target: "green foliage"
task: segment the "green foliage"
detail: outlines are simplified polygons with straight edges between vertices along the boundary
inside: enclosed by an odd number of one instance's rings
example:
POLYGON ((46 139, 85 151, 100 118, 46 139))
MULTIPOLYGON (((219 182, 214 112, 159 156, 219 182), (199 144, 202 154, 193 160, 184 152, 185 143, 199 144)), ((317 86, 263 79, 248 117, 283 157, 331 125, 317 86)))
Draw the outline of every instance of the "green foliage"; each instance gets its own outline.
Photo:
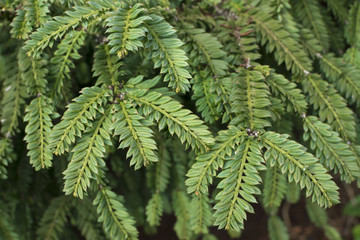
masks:
POLYGON ((324 19, 320 10, 321 7, 318 1, 304 0, 299 1, 293 1, 294 6, 293 10, 294 14, 297 18, 304 26, 312 31, 315 37, 320 43, 323 49, 329 49, 329 38, 328 31, 326 27, 324 19))
POLYGON ((46 168, 51 167, 52 153, 50 147, 50 134, 52 126, 53 126, 50 115, 54 112, 51 101, 50 99, 43 96, 40 96, 31 101, 31 102, 25 110, 27 113, 24 118, 24 121, 28 122, 28 123, 25 129, 27 135, 23 138, 27 141, 28 156, 30 157, 30 162, 36 170, 40 170, 42 168, 46 168))
POLYGON ((359 120, 357 114, 360 103, 360 66, 359 29, 360 3, 352 0, 342 1, 278 0, 230 1, 56 0, 0 1, 0 80, 1 84, 0 179, 0 239, 138 239, 143 232, 156 234, 166 215, 175 215, 174 231, 179 239, 216 239, 209 227, 216 226, 229 231, 230 236, 239 237, 249 213, 254 213, 254 204, 259 202, 269 215, 268 226, 270 239, 289 239, 289 233, 279 214, 291 204, 305 202, 300 200, 304 195, 310 220, 323 230, 328 239, 341 239, 340 234, 328 222, 325 209, 339 203, 338 182, 360 182, 359 120))
POLYGON ((97 212, 99 216, 99 221, 103 223, 104 230, 107 235, 112 239, 120 238, 121 239, 138 239, 138 232, 134 226, 135 222, 133 218, 128 214, 124 205, 121 198, 118 196, 107 187, 102 187, 100 184, 100 190, 94 200, 94 205, 97 206, 97 212))
POLYGON ((70 210, 71 204, 69 204, 70 198, 65 196, 60 196, 60 197, 53 199, 41 218, 40 227, 37 232, 38 239, 49 239, 53 240, 60 239, 61 234, 64 229, 64 225, 66 224, 66 217, 70 210))
POLYGON ((106 19, 108 28, 107 33, 110 33, 108 39, 110 40, 109 44, 111 47, 110 54, 117 54, 119 58, 121 58, 127 55, 128 51, 137 51, 138 49, 143 47, 141 40, 144 37, 147 30, 146 28, 142 26, 144 22, 152 20, 149 16, 141 16, 147 10, 139 3, 132 6, 124 2, 122 8, 113 13, 113 16, 106 19))
POLYGON ((269 218, 268 223, 268 227, 270 238, 272 240, 287 240, 289 239, 289 235, 286 227, 282 220, 278 217, 277 216, 273 216, 269 218))
POLYGON ((184 44, 175 36, 175 29, 160 16, 156 15, 150 15, 151 21, 145 24, 149 32, 145 46, 147 50, 147 59, 153 59, 155 69, 161 67, 160 73, 165 74, 164 81, 169 83, 169 87, 173 88, 177 92, 185 92, 189 90, 190 86, 189 78, 191 78, 191 76, 186 68, 188 65, 186 61, 188 58, 185 53, 185 51, 180 47, 184 44))

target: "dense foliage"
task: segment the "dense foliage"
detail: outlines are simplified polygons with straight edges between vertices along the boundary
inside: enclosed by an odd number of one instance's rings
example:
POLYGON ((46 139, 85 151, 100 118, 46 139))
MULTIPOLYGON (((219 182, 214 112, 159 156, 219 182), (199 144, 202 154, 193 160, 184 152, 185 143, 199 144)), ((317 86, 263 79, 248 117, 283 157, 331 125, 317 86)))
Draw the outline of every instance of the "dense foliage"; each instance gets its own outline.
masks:
POLYGON ((226 1, 148 0, 29 0, 23 1, 0 0, 0 77, 1 83, 0 190, 0 239, 138 239, 140 228, 148 234, 154 234, 164 214, 176 215, 174 228, 179 239, 216 239, 212 225, 236 235, 243 229, 247 214, 254 212, 253 205, 259 202, 269 215, 268 225, 270 239, 290 239, 286 226, 278 213, 282 202, 296 203, 301 195, 307 198, 306 205, 311 221, 324 230, 328 239, 340 239, 339 233, 329 223, 324 209, 339 203, 338 182, 360 182, 359 119, 356 112, 360 105, 360 2, 352 0, 241 0, 226 1))

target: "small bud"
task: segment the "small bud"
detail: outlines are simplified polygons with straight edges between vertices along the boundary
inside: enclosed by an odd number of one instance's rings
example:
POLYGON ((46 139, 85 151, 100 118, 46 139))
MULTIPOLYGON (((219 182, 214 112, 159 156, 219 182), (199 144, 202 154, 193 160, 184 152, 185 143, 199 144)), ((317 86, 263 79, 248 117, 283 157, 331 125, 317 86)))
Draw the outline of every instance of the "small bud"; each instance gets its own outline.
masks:
POLYGON ((11 137, 11 133, 9 132, 8 131, 5 135, 6 138, 10 138, 11 137))
POLYGON ((114 87, 111 85, 109 85, 108 88, 110 90, 114 90, 114 87))
POLYGON ((302 113, 301 116, 302 118, 306 118, 306 114, 304 113, 302 113))
POLYGON ((320 53, 316 53, 316 57, 321 58, 322 58, 322 55, 320 53))
POLYGON ((118 98, 121 100, 124 100, 125 98, 125 94, 121 92, 118 94, 118 98))
POLYGON ((351 141, 347 141, 347 144, 350 145, 351 145, 351 141))
POLYGON ((310 73, 310 72, 306 70, 304 70, 304 73, 307 77, 310 73))

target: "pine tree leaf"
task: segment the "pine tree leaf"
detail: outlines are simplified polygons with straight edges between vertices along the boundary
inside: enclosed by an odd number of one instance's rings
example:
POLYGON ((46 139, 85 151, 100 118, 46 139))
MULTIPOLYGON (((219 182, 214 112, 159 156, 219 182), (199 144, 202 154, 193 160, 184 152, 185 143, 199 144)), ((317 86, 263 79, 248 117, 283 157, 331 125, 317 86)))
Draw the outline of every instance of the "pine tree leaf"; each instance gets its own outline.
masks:
POLYGON ((190 217, 190 201, 187 196, 186 192, 185 192, 181 190, 175 190, 172 195, 173 205, 174 210, 177 220, 175 224, 174 229, 179 239, 190 239, 192 232, 191 234, 190 217))
POLYGON ((72 150, 73 154, 67 168, 64 172, 64 176, 65 182, 64 187, 64 191, 66 195, 72 194, 76 197, 83 198, 83 194, 86 193, 88 187, 90 187, 90 180, 96 176, 99 172, 99 168, 105 166, 105 163, 103 159, 106 153, 106 146, 111 144, 110 140, 104 136, 103 132, 109 133, 112 124, 111 119, 110 108, 108 108, 103 115, 94 117, 98 120, 93 123, 93 126, 86 128, 85 133, 77 144, 72 150))
POLYGON ((210 151, 202 155, 198 155, 195 162, 191 167, 186 176, 189 178, 186 181, 187 189, 188 193, 193 193, 194 191, 196 195, 202 193, 208 193, 208 185, 212 183, 214 175, 215 176, 218 169, 223 167, 224 160, 227 156, 231 156, 232 152, 236 147, 236 146, 244 141, 245 132, 234 126, 230 125, 227 130, 220 131, 219 134, 216 138, 216 144, 212 146, 210 151))
POLYGON ((307 109, 307 103, 305 97, 301 92, 301 90, 297 88, 296 84, 291 82, 284 77, 284 76, 280 74, 276 74, 275 72, 271 72, 271 73, 265 80, 267 84, 275 95, 279 96, 283 102, 287 103, 286 108, 287 112, 294 111, 300 114, 305 113, 307 109))
POLYGON ((180 39, 175 35, 175 29, 160 16, 152 14, 150 16, 152 20, 145 24, 146 28, 148 29, 147 40, 145 47, 148 51, 147 58, 153 60, 155 69, 161 67, 160 72, 165 75, 164 80, 165 82, 169 82, 169 87, 173 89, 177 92, 185 92, 189 91, 190 85, 189 79, 191 76, 186 68, 188 65, 187 61, 188 59, 184 51, 181 47, 183 44, 180 39))
POLYGON ((29 122, 28 123, 25 129, 26 135, 24 139, 27 143, 28 154, 27 154, 30 158, 30 162, 36 170, 40 170, 42 168, 48 168, 52 166, 52 153, 50 147, 50 142, 49 136, 53 125, 51 121, 51 115, 54 111, 51 100, 43 95, 32 100, 25 110, 26 114, 23 121, 29 122))
POLYGON ((313 223, 318 227, 323 227, 327 225, 327 215, 325 209, 322 208, 308 200, 306 202, 306 207, 307 213, 312 223, 313 223))
POLYGON ((188 110, 183 108, 180 103, 170 97, 154 91, 150 91, 147 94, 143 91, 128 92, 127 98, 134 100, 139 105, 143 107, 141 111, 148 120, 158 122, 159 129, 161 130, 167 126, 171 135, 176 134, 182 143, 186 143, 186 147, 190 146, 194 149, 200 150, 202 152, 206 152, 214 142, 214 140, 206 125, 204 125, 202 120, 188 110))
POLYGON ((16 11, 16 15, 11 24, 12 28, 10 33, 11 33, 13 38, 26 39, 27 39, 32 30, 31 22, 29 20, 27 15, 26 10, 21 9, 17 9, 16 11))
POLYGON ((12 240, 18 240, 20 239, 18 234, 15 230, 15 227, 12 222, 11 224, 10 217, 2 210, 0 210, 0 215, 2 216, 0 219, 0 237, 1 239, 12 240))
POLYGON ((161 217, 163 213, 163 201, 161 195, 158 193, 154 193, 151 198, 146 207, 146 217, 147 221, 150 225, 151 226, 159 226, 160 224, 161 217))
POLYGON ((134 240, 138 239, 138 232, 135 226, 135 222, 132 216, 129 215, 124 205, 122 200, 113 192, 109 188, 104 186, 99 188, 100 189, 96 197, 93 202, 94 205, 97 206, 97 212, 99 217, 98 221, 103 223, 103 228, 106 234, 112 239, 122 239, 120 240, 130 239, 134 240))
POLYGON ((314 106, 315 110, 319 110, 319 116, 321 121, 327 121, 332 127, 336 132, 340 133, 341 137, 346 141, 351 141, 355 138, 356 134, 355 129, 355 123, 353 113, 350 109, 346 107, 346 102, 336 91, 333 86, 321 79, 319 75, 315 74, 311 74, 306 77, 302 81, 304 92, 308 94, 310 103, 314 106))
POLYGON ((328 7, 339 20, 343 22, 348 18, 347 12, 348 12, 345 6, 344 7, 344 2, 335 0, 326 0, 328 7))
POLYGON ((114 135, 118 135, 121 137, 119 139, 120 143, 119 148, 129 148, 127 153, 127 157, 131 157, 130 166, 135 165, 135 170, 140 168, 143 166, 147 166, 151 164, 158 161, 157 148, 156 143, 153 138, 154 134, 151 128, 152 122, 144 119, 131 104, 127 104, 121 101, 119 104, 115 106, 115 113, 112 120, 112 124, 111 129, 114 133, 114 135))
POLYGON ((285 193, 287 189, 287 185, 285 176, 281 173, 280 168, 277 166, 270 167, 270 164, 268 163, 267 169, 265 177, 263 193, 264 197, 264 200, 263 200, 265 208, 272 208, 276 209, 280 207, 281 203, 285 196, 285 193))
POLYGON ((13 150, 13 146, 9 138, 3 138, 1 139, 0 140, 0 179, 7 179, 7 168, 10 163, 13 162, 14 158, 13 150))
POLYGON ((356 160, 356 158, 347 144, 343 143, 342 139, 338 135, 337 133, 331 130, 330 126, 321 122, 314 116, 304 117, 304 133, 303 138, 310 141, 310 147, 312 150, 316 150, 316 157, 319 158, 321 163, 329 169, 334 171, 336 173, 340 172, 341 179, 350 182, 356 179, 360 176, 360 170, 356 160))
POLYGON ((291 36, 282 26, 279 22, 271 18, 271 10, 267 5, 262 5, 261 8, 253 8, 245 13, 243 14, 254 22, 255 26, 255 30, 259 37, 260 42, 262 45, 266 45, 266 50, 270 53, 276 50, 275 58, 280 65, 285 61, 286 68, 296 75, 303 75, 309 73, 312 69, 311 62, 306 54, 299 46, 298 42, 294 39, 291 36))
POLYGON ((72 60, 79 60, 80 58, 78 51, 84 43, 85 36, 85 32, 82 30, 78 31, 72 30, 66 34, 65 38, 57 45, 57 49, 54 54, 50 61, 51 63, 50 71, 51 73, 51 77, 54 82, 51 88, 51 95, 54 99, 54 97, 62 96, 61 92, 64 92, 63 88, 65 80, 70 80, 70 68, 76 68, 72 60))
POLYGON ((137 3, 132 6, 123 1, 122 7, 113 12, 111 16, 106 19, 106 25, 108 28, 106 33, 109 33, 108 39, 110 40, 109 45, 111 47, 110 54, 117 54, 120 59, 127 55, 128 51, 138 51, 138 49, 143 47, 142 39, 145 37, 147 30, 142 24, 146 21, 152 21, 151 17, 143 15, 146 11, 146 9, 142 7, 142 3, 137 3))
POLYGON ((227 159, 223 171, 217 176, 223 180, 221 180, 217 187, 217 188, 222 190, 217 194, 215 199, 218 201, 214 207, 215 211, 214 215, 215 219, 214 225, 227 230, 231 229, 239 232, 244 226, 244 221, 247 217, 246 212, 254 213, 254 208, 249 204, 257 202, 253 195, 260 194, 260 189, 256 186, 262 181, 257 170, 264 169, 264 159, 262 158, 259 144, 249 139, 241 143, 233 155, 227 159))
POLYGON ((112 85, 114 86, 117 82, 120 76, 127 74, 123 71, 119 70, 120 68, 123 64, 117 56, 113 55, 110 54, 110 50, 108 45, 106 44, 101 44, 103 45, 99 45, 97 50, 94 55, 93 74, 94 77, 98 77, 96 84, 97 85, 104 83, 107 85, 112 85))
POLYGON ((95 20, 102 17, 102 13, 103 13, 115 7, 110 0, 105 0, 100 2, 88 2, 88 4, 84 6, 76 6, 73 11, 67 11, 64 16, 58 16, 51 20, 45 23, 43 27, 37 29, 37 31, 32 33, 24 48, 27 52, 27 54, 36 56, 38 53, 48 46, 52 47, 54 40, 61 38, 70 28, 74 29, 85 20, 89 20, 95 16, 95 20))
POLYGON ((47 208, 42 217, 40 222, 40 226, 37 231, 37 236, 38 234, 37 240, 56 240, 60 239, 62 233, 65 229, 64 228, 67 222, 67 215, 69 214, 71 206, 71 199, 66 196, 60 196, 53 199, 50 204, 47 208))
POLYGON ((44 57, 35 58, 31 56, 27 56, 24 51, 20 50, 19 64, 19 68, 21 72, 22 76, 27 88, 27 93, 31 96, 36 96, 39 94, 44 94, 47 89, 47 83, 46 76, 48 72, 46 66, 48 62, 46 58, 44 57))
POLYGON ((300 0, 292 2, 294 7, 293 10, 294 14, 297 18, 305 27, 313 31, 315 37, 320 43, 324 50, 329 48, 329 38, 328 31, 321 13, 319 4, 317 1, 307 0, 300 0))
POLYGON ((302 188, 306 187, 306 196, 311 196, 312 201, 317 203, 322 207, 329 207, 339 202, 339 193, 337 192, 338 188, 335 183, 331 179, 332 177, 328 174, 326 170, 318 161, 314 156, 306 152, 304 147, 295 141, 288 140, 286 135, 282 135, 269 131, 261 136, 267 150, 264 155, 265 159, 270 162, 270 165, 277 165, 280 167, 283 174, 287 175, 289 182, 295 181, 302 188))
POLYGON ((193 196, 193 197, 190 204, 190 222, 191 230, 195 232, 193 233, 200 234, 205 234, 209 233, 209 227, 213 224, 212 210, 210 205, 210 201, 207 195, 206 194, 202 194, 198 196, 193 196))
POLYGON ((271 216, 268 220, 268 227, 269 235, 271 240, 289 240, 290 238, 288 232, 288 230, 285 225, 283 221, 277 216, 271 216))
POLYGON ((18 122, 18 117, 22 115, 23 105, 25 105, 25 100, 24 100, 27 96, 25 86, 23 85, 23 81, 21 77, 21 73, 18 69, 17 62, 10 62, 10 66, 8 72, 6 80, 3 83, 3 89, 4 89, 2 101, 1 103, 2 107, 1 121, 2 125, 1 129, 1 133, 5 135, 7 138, 11 136, 20 129, 18 129, 19 120, 18 122))
POLYGON ((108 100, 107 97, 110 95, 109 90, 96 87, 92 87, 90 88, 84 88, 81 92, 82 94, 78 97, 74 99, 74 102, 69 104, 67 110, 64 114, 62 118, 61 122, 54 126, 51 133, 51 147, 56 155, 62 154, 68 151, 71 144, 75 142, 75 138, 78 136, 80 137, 85 129, 85 125, 91 125, 91 121, 95 118, 97 112, 104 113, 104 106, 108 100))
POLYGON ((239 73, 238 74, 233 82, 233 86, 230 97, 231 99, 231 111, 237 115, 231 122, 231 124, 240 126, 244 128, 249 128, 252 130, 258 130, 268 126, 270 126, 270 122, 265 119, 271 117, 271 114, 268 108, 271 104, 269 97, 270 93, 264 81, 264 75, 258 70, 262 70, 260 66, 259 69, 251 70, 244 68, 239 69, 239 73))
POLYGON ((320 55, 318 54, 320 65, 322 71, 326 76, 336 87, 339 92, 345 97, 349 99, 349 103, 357 102, 355 103, 360 107, 360 80, 356 76, 360 76, 360 71, 351 64, 345 62, 343 59, 334 57, 333 54, 320 55))
POLYGON ((356 1, 353 4, 348 15, 349 17, 349 24, 346 25, 345 30, 345 36, 347 40, 348 43, 353 47, 360 48, 359 42, 360 26, 360 3, 356 1))

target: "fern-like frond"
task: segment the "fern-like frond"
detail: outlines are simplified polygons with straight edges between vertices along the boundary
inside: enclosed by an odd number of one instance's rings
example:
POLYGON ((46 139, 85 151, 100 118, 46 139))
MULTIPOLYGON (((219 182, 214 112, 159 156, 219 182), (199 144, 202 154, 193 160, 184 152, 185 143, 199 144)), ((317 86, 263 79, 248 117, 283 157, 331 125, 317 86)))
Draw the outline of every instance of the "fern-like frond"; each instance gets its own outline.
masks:
POLYGON ((187 188, 188 193, 193 193, 194 191, 196 195, 202 193, 207 193, 209 184, 212 184, 213 178, 215 176, 218 169, 223 167, 224 160, 226 156, 230 156, 235 148, 238 144, 244 141, 244 137, 246 133, 235 126, 229 125, 229 128, 226 130, 220 131, 219 134, 216 138, 216 143, 212 146, 210 151, 202 155, 198 155, 195 162, 191 167, 187 174, 188 179, 186 181, 187 188))
POLYGON ((42 217, 40 222, 40 226, 37 231, 37 240, 56 240, 61 239, 61 235, 67 222, 67 215, 69 214, 71 206, 72 206, 71 202, 71 198, 66 196, 61 196, 52 200, 51 202, 45 211, 42 217))
POLYGON ((102 15, 116 6, 113 2, 109 0, 105 0, 100 2, 90 2, 83 6, 75 6, 72 11, 67 11, 64 16, 58 16, 51 20, 45 23, 43 27, 37 29, 37 31, 32 33, 29 40, 26 42, 25 49, 29 55, 38 55, 40 51, 48 46, 52 47, 54 41, 60 38, 70 29, 74 29, 85 21, 94 18, 101 18, 102 15))
POLYGON ((191 76, 186 68, 188 65, 187 61, 188 59, 184 51, 181 47, 183 44, 180 39, 176 36, 176 32, 174 28, 160 16, 152 14, 150 16, 152 20, 145 24, 146 28, 148 29, 147 40, 145 47, 148 51, 147 58, 153 60, 155 68, 161 68, 160 73, 165 74, 164 81, 169 83, 169 87, 173 89, 177 92, 185 92, 189 91, 190 87, 189 79, 191 76))
POLYGON ((269 236, 271 240, 289 240, 290 238, 288 232, 288 230, 283 221, 277 216, 271 216, 268 220, 268 226, 269 236))
POLYGON ((358 50, 360 47, 359 41, 360 29, 360 2, 356 1, 355 1, 351 7, 349 14, 349 22, 350 23, 345 26, 345 36, 347 41, 352 47, 356 47, 358 50))
POLYGON ((313 202, 317 202, 322 207, 329 207, 339 202, 339 195, 337 191, 338 187, 336 185, 331 179, 332 178, 327 172, 327 171, 312 154, 306 152, 306 148, 294 141, 288 139, 286 135, 282 135, 269 131, 261 136, 267 150, 264 155, 265 159, 270 162, 270 166, 278 165, 280 167, 283 174, 287 175, 289 182, 295 181, 302 188, 306 187, 306 196, 311 196, 313 202))
POLYGON ((332 127, 336 132, 340 133, 341 137, 346 141, 353 141, 356 136, 355 127, 355 123, 353 113, 347 106, 346 102, 337 92, 333 87, 323 80, 322 80, 320 76, 316 74, 312 74, 305 77, 302 81, 304 87, 304 91, 308 94, 310 103, 314 106, 315 110, 319 110, 319 116, 321 121, 327 121, 332 127))
POLYGON ((299 201, 301 193, 301 192, 300 188, 298 184, 294 182, 289 182, 287 186, 286 197, 286 201, 290 203, 291 204, 295 204, 299 201))
POLYGON ((146 219, 150 226, 159 226, 160 224, 161 217, 163 213, 163 201, 161 196, 160 193, 154 193, 148 203, 146 207, 146 219))
POLYGON ((15 226, 14 223, 11 222, 10 217, 7 213, 0 209, 0 216, 1 214, 0 223, 0 239, 13 240, 19 240, 20 238, 18 234, 15 230, 15 226))
POLYGON ((8 137, 12 136, 18 129, 18 119, 21 115, 23 110, 23 105, 25 105, 25 98, 27 97, 26 90, 24 83, 21 77, 21 73, 15 65, 17 64, 10 63, 12 67, 11 68, 8 73, 8 77, 3 83, 3 90, 4 88, 2 103, 1 101, 2 108, 1 121, 2 125, 1 129, 1 133, 8 137))
POLYGON ((270 167, 270 163, 266 164, 268 165, 265 176, 263 193, 264 197, 263 201, 265 208, 272 208, 276 209, 280 207, 281 203, 285 196, 285 193, 287 189, 287 185, 285 176, 282 174, 280 168, 277 166, 270 167))
POLYGON ((74 99, 74 102, 69 104, 67 109, 62 118, 61 122, 56 125, 52 130, 51 135, 51 147, 56 155, 62 154, 68 151, 71 144, 75 142, 76 136, 81 137, 82 133, 85 129, 85 125, 91 125, 91 121, 95 119, 98 112, 104 113, 104 106, 108 100, 108 96, 110 96, 109 90, 100 88, 95 86, 90 88, 84 88, 81 92, 82 94, 78 97, 74 99))
POLYGON ((130 103, 126 103, 122 101, 117 105, 115 107, 115 113, 112 120, 113 123, 111 128, 115 135, 120 135, 119 139, 120 143, 119 148, 129 148, 127 155, 128 158, 131 157, 130 166, 134 165, 135 169, 139 169, 143 166, 147 166, 153 163, 158 161, 157 147, 154 139, 154 135, 153 130, 149 127, 153 124, 151 121, 144 119, 130 103))
POLYGON ((309 56, 310 55, 314 60, 317 56, 318 53, 319 55, 322 51, 322 47, 320 44, 320 43, 315 37, 313 33, 313 32, 306 28, 302 28, 300 31, 300 42, 305 49, 309 56))
POLYGON ((296 1, 293 1, 293 6, 294 6, 293 10, 294 14, 297 18, 305 27, 309 29, 313 32, 316 39, 318 39, 321 45, 325 50, 329 48, 329 37, 327 28, 320 10, 321 6, 319 5, 318 1, 308 0, 300 0, 296 1))
POLYGON ((356 159, 348 145, 344 143, 337 133, 331 130, 330 126, 321 122, 314 116, 304 117, 304 140, 310 140, 310 146, 312 150, 316 150, 316 156, 321 160, 319 161, 329 169, 335 171, 335 173, 339 172, 341 179, 350 182, 356 179, 360 176, 360 170, 357 164, 356 159))
POLYGON ((322 71, 326 76, 336 87, 338 91, 348 99, 349 99, 350 103, 356 102, 359 107, 360 105, 360 79, 356 76, 360 76, 360 71, 356 67, 349 63, 347 63, 341 58, 336 58, 333 54, 329 54, 323 55, 318 54, 320 65, 322 71))
POLYGON ((200 194, 202 195, 194 196, 192 199, 190 205, 190 222, 191 230, 196 234, 205 234, 209 233, 209 229, 208 228, 213 224, 212 210, 210 205, 210 201, 207 195, 205 194, 200 194))
POLYGON ((7 167, 13 160, 13 146, 9 138, 3 138, 1 139, 0 140, 0 179, 6 179, 7 177, 7 167))
POLYGON ((222 46, 218 39, 201 29, 194 28, 190 25, 187 25, 178 31, 183 32, 186 37, 187 42, 190 42, 184 47, 190 57, 190 64, 193 70, 194 78, 192 79, 194 96, 191 98, 196 100, 197 109, 201 112, 205 120, 206 121, 211 123, 220 118, 220 113, 224 107, 224 102, 218 99, 215 86, 222 80, 217 79, 220 78, 226 74, 228 67, 225 58, 226 53, 222 50, 221 51, 222 46))
POLYGON ((64 172, 64 177, 65 181, 64 188, 65 195, 71 194, 82 199, 84 194, 90 186, 90 180, 96 176, 99 172, 98 168, 105 166, 105 163, 103 159, 106 153, 106 146, 112 145, 111 144, 109 132, 112 124, 111 120, 110 109, 109 107, 98 119, 92 124, 93 126, 86 129, 85 133, 77 144, 72 150, 73 154, 67 168, 64 172))
POLYGON ((214 91, 215 84, 212 76, 208 72, 204 71, 195 71, 194 77, 191 81, 193 94, 192 99, 196 101, 196 105, 197 109, 201 114, 205 121, 211 124, 220 118, 220 112, 223 108, 221 105, 219 106, 220 101, 216 101, 217 95, 214 91))
POLYGON ((265 5, 262 5, 260 9, 254 8, 246 12, 246 16, 254 22, 256 31, 259 36, 260 42, 262 45, 266 45, 267 52, 271 53, 276 50, 275 58, 279 64, 285 62, 286 67, 289 71, 291 69, 292 73, 299 75, 305 75, 312 70, 311 62, 306 54, 299 46, 298 42, 294 39, 291 36, 281 25, 279 22, 271 17, 271 9, 265 5))
POLYGON ((231 98, 232 105, 231 111, 237 115, 231 122, 231 124, 236 125, 253 130, 258 130, 271 125, 267 119, 272 115, 268 109, 271 104, 269 97, 270 93, 266 84, 265 85, 264 76, 260 71, 260 66, 258 70, 252 70, 244 68, 240 68, 238 74, 233 82, 232 90, 230 98, 231 98))
POLYGON ((87 240, 101 240, 105 239, 105 237, 100 224, 98 224, 97 220, 97 216, 96 209, 93 205, 91 199, 87 198, 82 199, 74 199, 73 204, 76 211, 72 211, 71 216, 71 223, 75 225, 81 232, 82 236, 87 240))
POLYGON ((16 15, 11 24, 12 30, 11 28, 11 32, 10 32, 13 38, 26 39, 27 39, 32 29, 31 23, 27 17, 27 13, 26 10, 22 9, 17 9, 16 11, 16 15))
POLYGON ((179 239, 190 239, 192 234, 191 230, 190 221, 190 201, 185 191, 179 190, 175 190, 172 195, 173 204, 172 204, 177 220, 175 224, 174 229, 179 239))
POLYGON ((210 34, 205 32, 203 29, 195 28, 191 26, 187 26, 178 31, 183 31, 186 35, 189 43, 185 46, 190 57, 190 62, 193 68, 200 68, 199 64, 203 64, 205 65, 203 69, 207 68, 211 71, 212 77, 219 77, 225 75, 228 68, 227 63, 224 59, 227 54, 222 50, 222 46, 218 39, 210 34))
POLYGON ((50 69, 51 77, 53 81, 52 85, 51 94, 52 97, 58 96, 62 96, 61 92, 65 81, 70 79, 70 68, 76 68, 72 60, 77 60, 81 57, 78 52, 79 48, 84 44, 85 32, 82 30, 79 31, 73 30, 66 34, 65 38, 57 45, 57 49, 54 54, 50 61, 52 65, 50 69))
POLYGON ((129 215, 125 207, 121 198, 119 197, 107 187, 100 185, 99 191, 93 203, 97 208, 97 212, 99 217, 98 221, 103 223, 103 227, 106 234, 112 239, 118 239, 122 240, 129 239, 135 240, 138 239, 138 232, 135 226, 135 221, 132 216, 129 215))
POLYGON ((348 12, 345 6, 343 1, 333 0, 326 0, 328 7, 333 13, 337 18, 343 22, 348 18, 347 12, 348 12))
POLYGON ((276 74, 275 72, 271 72, 269 77, 265 78, 266 83, 274 94, 280 97, 283 102, 286 103, 286 110, 289 112, 294 111, 300 114, 305 113, 307 108, 307 103, 305 97, 302 93, 300 89, 297 88, 296 84, 289 81, 284 76, 280 74, 276 74))
POLYGON ((95 53, 94 57, 93 72, 93 76, 98 78, 96 82, 96 85, 101 85, 99 84, 106 83, 104 84, 115 86, 120 76, 125 75, 125 73, 124 72, 120 70, 120 68, 123 64, 117 56, 113 55, 110 54, 110 50, 108 45, 107 44, 103 44, 98 46, 98 48, 95 53))
POLYGON ((158 140, 159 150, 159 159, 157 163, 152 165, 147 168, 147 185, 157 193, 161 193, 165 191, 169 183, 170 173, 170 169, 171 163, 170 165, 171 154, 167 148, 168 141, 167 140, 164 144, 163 139, 159 139, 161 140, 158 140))
POLYGON ((48 7, 49 7, 46 0, 29 0, 29 1, 25 8, 27 13, 27 17, 30 22, 36 27, 39 27, 43 25, 48 19, 47 14, 50 12, 48 7))
POLYGON ((31 96, 36 96, 39 94, 44 94, 46 90, 47 86, 47 82, 46 77, 48 71, 46 67, 48 61, 43 57, 35 58, 31 56, 27 56, 24 51, 21 50, 20 53, 19 64, 19 68, 22 74, 22 77, 26 85, 28 94, 31 96))
POLYGON ((158 92, 151 91, 147 94, 143 91, 135 91, 127 94, 127 98, 134 100, 137 104, 141 106, 141 113, 149 120, 158 122, 158 126, 160 130, 164 129, 167 125, 167 129, 173 136, 174 132, 179 138, 182 143, 186 143, 186 147, 190 146, 194 149, 204 152, 208 151, 210 147, 214 142, 214 140, 210 132, 207 127, 196 115, 192 114, 190 110, 184 109, 182 105, 177 101, 158 92))
POLYGON ((244 221, 247 217, 245 212, 253 213, 254 210, 250 203, 256 203, 257 201, 253 195, 260 194, 260 190, 257 186, 262 180, 257 170, 264 169, 264 160, 261 154, 260 144, 250 139, 248 139, 241 143, 231 157, 227 158, 223 171, 217 176, 222 179, 217 188, 222 190, 216 195, 216 200, 218 201, 214 207, 215 211, 214 215, 215 219, 214 225, 216 225, 220 228, 231 229, 239 232, 244 226, 244 221))
POLYGON ((147 31, 143 24, 146 21, 151 21, 152 19, 148 16, 143 14, 147 11, 143 7, 141 3, 137 3, 132 6, 123 1, 122 7, 117 9, 112 15, 106 19, 106 25, 108 28, 106 33, 109 33, 108 39, 110 40, 109 45, 111 47, 110 54, 117 54, 119 58, 121 58, 127 55, 128 51, 137 51, 138 49, 143 47, 142 39, 144 38, 147 31))
POLYGON ((50 139, 50 135, 51 129, 53 125, 51 121, 51 115, 54 111, 51 100, 44 96, 39 96, 31 101, 25 110, 26 114, 23 120, 28 123, 25 129, 26 135, 24 139, 27 143, 28 155, 30 158, 30 162, 36 170, 40 170, 42 168, 46 168, 51 167, 52 154, 49 143, 50 139))

